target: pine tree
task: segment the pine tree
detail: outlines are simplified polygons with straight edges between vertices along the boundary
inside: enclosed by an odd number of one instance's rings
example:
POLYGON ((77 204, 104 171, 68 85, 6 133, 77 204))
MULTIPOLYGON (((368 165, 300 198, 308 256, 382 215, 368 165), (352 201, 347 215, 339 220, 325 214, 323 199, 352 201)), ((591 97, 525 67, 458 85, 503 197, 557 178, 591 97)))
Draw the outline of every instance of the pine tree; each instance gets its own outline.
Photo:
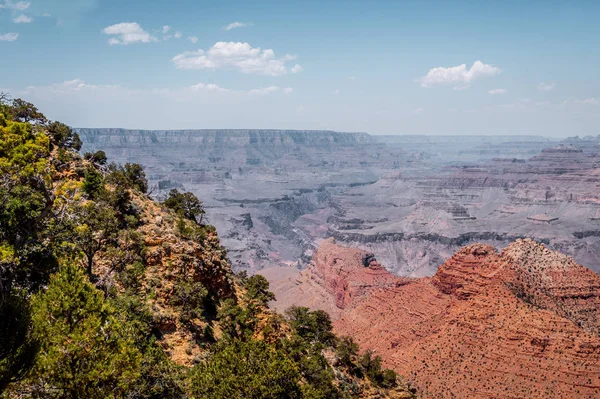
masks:
POLYGON ((294 363, 280 351, 271 347, 263 341, 251 340, 247 342, 235 341, 213 354, 210 360, 197 365, 193 371, 191 380, 192 392, 195 398, 202 398, 225 399, 231 398, 246 399, 285 399, 302 398, 299 384, 300 376, 294 363))
POLYGON ((64 264, 58 273, 53 275, 47 290, 35 296, 32 301, 33 336, 39 343, 39 352, 34 366, 28 379, 30 384, 38 390, 37 395, 44 397, 77 398, 102 398, 123 397, 139 375, 141 356, 134 343, 133 330, 126 321, 118 318, 115 309, 104 299, 103 294, 90 283, 80 268, 74 262, 64 264))

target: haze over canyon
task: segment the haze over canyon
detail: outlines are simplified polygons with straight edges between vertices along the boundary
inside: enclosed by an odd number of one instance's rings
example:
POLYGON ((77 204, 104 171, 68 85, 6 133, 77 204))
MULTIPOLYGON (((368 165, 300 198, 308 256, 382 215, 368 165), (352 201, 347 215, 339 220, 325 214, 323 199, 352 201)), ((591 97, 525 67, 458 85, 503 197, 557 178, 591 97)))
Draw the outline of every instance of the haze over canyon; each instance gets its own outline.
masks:
POLYGON ((441 264, 462 246, 481 241, 501 249, 517 238, 532 238, 575 258, 578 263, 600 272, 600 137, 574 138, 560 141, 534 136, 374 136, 363 133, 344 133, 325 131, 229 130, 141 131, 117 129, 77 129, 84 142, 84 152, 102 149, 117 163, 136 162, 145 166, 155 196, 165 196, 172 187, 191 191, 204 201, 208 220, 215 225, 230 257, 234 269, 255 271, 274 266, 305 266, 316 248, 318 239, 333 237, 341 244, 371 251, 386 269, 400 276, 431 276, 441 264))

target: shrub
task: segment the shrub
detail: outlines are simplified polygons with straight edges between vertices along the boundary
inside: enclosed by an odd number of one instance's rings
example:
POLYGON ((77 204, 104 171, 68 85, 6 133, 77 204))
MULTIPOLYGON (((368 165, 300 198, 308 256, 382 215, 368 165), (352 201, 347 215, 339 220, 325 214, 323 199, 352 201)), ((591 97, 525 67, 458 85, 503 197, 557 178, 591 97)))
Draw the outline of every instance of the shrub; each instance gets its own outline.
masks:
POLYGON ((195 195, 189 192, 181 193, 176 189, 171 190, 167 199, 163 203, 164 206, 173 210, 180 216, 197 223, 202 224, 202 218, 205 213, 202 203, 195 195))
POLYGON ((79 267, 67 262, 52 278, 46 291, 35 296, 32 303, 33 336, 39 342, 40 348, 35 364, 29 376, 33 381, 40 382, 40 396, 47 397, 78 398, 103 398, 124 396, 132 383, 139 375, 141 356, 134 344, 133 330, 125 320, 118 318, 115 309, 104 299, 103 294, 90 283, 79 267))
POLYGON ((231 398, 244 399, 286 399, 301 398, 301 390, 299 384, 300 376, 294 363, 286 357, 284 353, 275 349, 262 341, 251 340, 247 342, 236 341, 218 349, 209 360, 201 363, 194 367, 191 378, 191 392, 197 398, 227 399, 231 398))

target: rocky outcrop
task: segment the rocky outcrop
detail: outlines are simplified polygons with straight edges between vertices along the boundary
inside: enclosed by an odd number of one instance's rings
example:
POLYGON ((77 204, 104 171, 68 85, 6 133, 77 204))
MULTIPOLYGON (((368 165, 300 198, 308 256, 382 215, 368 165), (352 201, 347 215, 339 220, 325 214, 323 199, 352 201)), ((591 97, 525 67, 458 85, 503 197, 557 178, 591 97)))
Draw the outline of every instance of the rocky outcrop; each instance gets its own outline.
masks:
POLYGON ((322 307, 334 305, 338 310, 335 326, 337 332, 354 336, 362 348, 374 350, 382 356, 386 365, 395 369, 417 387, 424 398, 596 398, 600 393, 600 276, 574 262, 571 258, 550 250, 542 244, 527 239, 514 242, 500 252, 490 245, 474 244, 460 250, 443 264, 432 278, 410 279, 393 276, 372 262, 368 268, 362 265, 366 252, 338 246, 331 241, 322 242, 309 268, 296 278, 298 292, 304 288, 304 281, 315 281, 328 294, 328 298, 319 300, 322 307))

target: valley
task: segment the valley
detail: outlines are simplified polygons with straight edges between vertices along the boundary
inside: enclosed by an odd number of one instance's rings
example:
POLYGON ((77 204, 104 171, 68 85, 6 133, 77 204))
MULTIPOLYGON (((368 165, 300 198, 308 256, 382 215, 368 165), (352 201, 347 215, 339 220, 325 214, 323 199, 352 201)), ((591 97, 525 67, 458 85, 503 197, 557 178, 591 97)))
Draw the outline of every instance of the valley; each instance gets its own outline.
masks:
POLYGON ((116 129, 77 129, 85 144, 83 151, 103 150, 117 163, 134 162, 142 164, 147 172, 153 197, 162 198, 173 188, 191 191, 204 201, 208 221, 216 226, 235 270, 247 270, 252 273, 272 266, 305 267, 321 239, 332 237, 342 244, 374 252, 383 267, 400 276, 431 276, 443 262, 462 246, 475 242, 483 242, 500 248, 519 238, 530 237, 575 258, 580 263, 596 271, 600 269, 600 139, 594 137, 567 139, 564 143, 533 136, 374 136, 362 133, 344 133, 325 131, 227 130, 141 131, 116 129))

